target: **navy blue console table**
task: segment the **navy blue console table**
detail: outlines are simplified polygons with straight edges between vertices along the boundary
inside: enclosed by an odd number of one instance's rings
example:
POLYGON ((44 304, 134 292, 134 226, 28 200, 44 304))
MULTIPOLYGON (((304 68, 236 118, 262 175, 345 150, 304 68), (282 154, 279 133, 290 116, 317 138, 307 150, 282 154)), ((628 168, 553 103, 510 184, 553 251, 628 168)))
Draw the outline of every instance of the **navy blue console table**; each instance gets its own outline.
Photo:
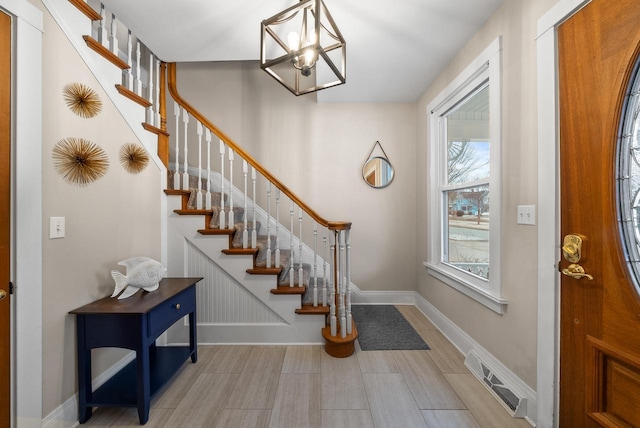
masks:
POLYGON ((77 318, 77 341, 79 422, 84 423, 92 416, 92 407, 137 407, 140 423, 144 424, 148 421, 151 398, 175 373, 190 356, 193 363, 197 362, 196 317, 196 295, 195 284, 203 278, 163 278, 158 289, 152 292, 140 291, 133 296, 122 300, 106 297, 71 311, 77 318), (129 364, 96 390, 92 392, 91 365, 91 348, 114 347, 130 349, 136 351, 136 359, 129 364), (174 347, 156 347, 155 340, 168 328, 185 315, 189 315, 190 346, 174 347))

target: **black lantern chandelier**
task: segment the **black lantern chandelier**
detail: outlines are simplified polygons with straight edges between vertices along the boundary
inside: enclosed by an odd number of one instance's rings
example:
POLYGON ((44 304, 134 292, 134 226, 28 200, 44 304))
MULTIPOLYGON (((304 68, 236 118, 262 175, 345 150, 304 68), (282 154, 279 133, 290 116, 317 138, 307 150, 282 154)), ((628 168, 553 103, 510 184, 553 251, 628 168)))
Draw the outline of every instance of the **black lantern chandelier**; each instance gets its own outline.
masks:
POLYGON ((261 25, 261 46, 260 63, 262 68, 295 95, 301 95, 346 83, 346 43, 322 0, 301 0, 300 2, 263 21, 261 25))

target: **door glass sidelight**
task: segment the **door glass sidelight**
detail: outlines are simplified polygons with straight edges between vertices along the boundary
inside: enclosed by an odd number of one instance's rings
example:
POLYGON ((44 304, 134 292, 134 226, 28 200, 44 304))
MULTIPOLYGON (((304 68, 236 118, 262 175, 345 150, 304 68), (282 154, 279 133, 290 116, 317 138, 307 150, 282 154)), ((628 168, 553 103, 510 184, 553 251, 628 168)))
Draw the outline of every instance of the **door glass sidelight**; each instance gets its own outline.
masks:
POLYGON ((626 254, 628 267, 632 275, 636 289, 640 294, 640 116, 640 75, 639 71, 640 61, 637 61, 625 99, 622 114, 620 132, 619 130, 616 164, 617 172, 616 176, 617 186, 617 193, 618 215, 622 240, 626 254))

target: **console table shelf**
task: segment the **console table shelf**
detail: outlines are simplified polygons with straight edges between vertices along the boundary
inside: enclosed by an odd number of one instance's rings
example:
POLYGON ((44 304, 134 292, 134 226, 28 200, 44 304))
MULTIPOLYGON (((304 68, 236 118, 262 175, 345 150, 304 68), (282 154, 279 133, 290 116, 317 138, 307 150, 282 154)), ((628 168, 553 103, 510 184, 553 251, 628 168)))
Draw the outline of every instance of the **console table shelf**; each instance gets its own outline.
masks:
POLYGON ((193 363, 197 362, 196 317, 196 301, 195 284, 203 278, 164 278, 160 283, 158 290, 150 293, 142 291, 129 298, 120 300, 107 297, 71 311, 77 318, 77 333, 79 422, 84 424, 91 416, 93 407, 111 406, 126 407, 137 407, 140 423, 145 424, 148 420, 151 397, 174 375, 187 359, 191 358, 193 363), (135 350, 136 359, 123 368, 99 388, 92 392, 91 377, 91 348, 117 347, 135 350), (190 346, 156 347, 155 341, 166 329, 185 316, 189 317, 190 346))

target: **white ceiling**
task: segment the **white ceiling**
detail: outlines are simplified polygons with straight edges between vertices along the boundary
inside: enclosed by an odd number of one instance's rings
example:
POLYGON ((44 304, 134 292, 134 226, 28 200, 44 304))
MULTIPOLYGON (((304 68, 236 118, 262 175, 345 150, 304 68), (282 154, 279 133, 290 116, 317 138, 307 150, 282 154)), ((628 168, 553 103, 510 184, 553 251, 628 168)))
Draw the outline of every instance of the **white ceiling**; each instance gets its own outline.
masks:
MULTIPOLYGON (((504 0, 398 0, 394 1, 374 0, 323 0, 347 43, 347 84, 317 92, 319 102, 415 102, 470 38, 498 8, 504 0)), ((291 0, 245 0, 240 2, 225 0, 102 0, 107 9, 111 11, 161 59, 168 62, 259 60, 260 23, 296 2, 291 0)))

